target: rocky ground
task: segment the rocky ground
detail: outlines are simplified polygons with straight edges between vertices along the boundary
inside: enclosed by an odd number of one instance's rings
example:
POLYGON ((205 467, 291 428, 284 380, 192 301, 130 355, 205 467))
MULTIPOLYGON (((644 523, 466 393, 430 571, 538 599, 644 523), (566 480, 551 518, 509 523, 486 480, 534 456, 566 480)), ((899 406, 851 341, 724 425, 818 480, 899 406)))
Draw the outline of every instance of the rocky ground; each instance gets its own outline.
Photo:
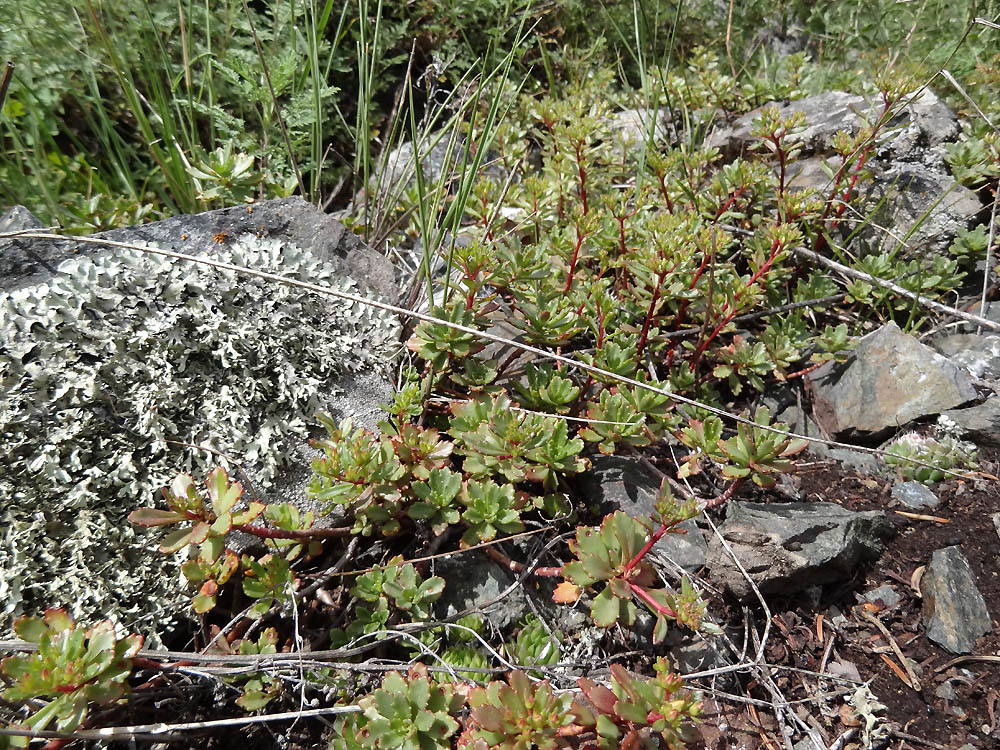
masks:
MULTIPOLYGON (((848 510, 885 512, 895 531, 876 563, 859 568, 835 584, 783 596, 767 597, 772 626, 762 652, 773 676, 774 687, 800 719, 816 729, 823 747, 851 747, 863 742, 864 724, 838 697, 822 698, 823 694, 854 693, 857 679, 868 684, 872 695, 885 707, 876 713, 875 733, 893 742, 876 744, 890 747, 1000 748, 1000 631, 995 620, 1000 609, 999 531, 996 522, 1000 496, 993 474, 997 467, 993 454, 981 463, 983 474, 980 478, 944 481, 932 489, 940 504, 915 512, 894 498, 895 481, 867 476, 830 461, 809 462, 794 477, 800 493, 806 500, 833 503, 848 510), (960 596, 971 594, 974 584, 992 619, 984 623, 990 631, 957 648, 952 641, 973 620, 974 601, 959 603, 952 620, 941 623, 931 617, 934 605, 928 588, 929 566, 938 565, 942 551, 959 549, 967 561, 973 579, 951 593, 960 596)), ((782 747, 781 727, 795 723, 774 708, 775 694, 753 683, 745 685, 745 696, 764 702, 755 706, 731 699, 718 701, 719 719, 729 730, 719 730, 720 721, 706 721, 702 734, 706 748, 782 747)), ((717 601, 731 626, 741 628, 746 611, 720 597, 717 601)), ((758 606, 751 616, 761 631, 763 615, 758 606)), ((797 750, 813 747, 804 740, 797 750)))
MULTIPOLYGON (((762 400, 776 417, 804 435, 841 442, 840 446, 813 444, 773 490, 746 487, 725 507, 684 525, 687 534, 666 536, 654 550, 664 576, 676 582, 683 571, 693 576, 724 636, 713 640, 673 632, 666 647, 651 647, 651 623, 640 622, 634 633, 588 627, 584 603, 574 608, 553 605, 549 581, 524 581, 482 553, 454 555, 430 566, 448 585, 433 614, 443 618, 468 609, 483 609, 494 632, 506 638, 531 611, 564 635, 559 666, 547 672, 557 687, 570 688, 576 675, 596 675, 613 660, 646 674, 655 654, 668 653, 691 684, 705 690, 708 710, 691 747, 807 750, 881 747, 983 750, 1000 747, 1000 492, 996 451, 1000 443, 1000 336, 988 327, 914 338, 892 323, 871 323, 846 363, 811 372, 806 383, 772 388, 762 400), (869 450, 902 436, 914 455, 932 445, 953 474, 934 484, 912 482, 904 463, 889 468, 869 450), (979 452, 974 469, 963 457, 979 452)), ((933 248, 974 220, 984 208, 977 195, 953 183, 941 155, 941 143, 956 136, 957 120, 929 93, 913 105, 881 150, 873 202, 887 194, 897 228, 920 230, 913 243, 933 248)), ((318 256, 368 277, 368 286, 394 298, 389 264, 343 233, 336 234, 300 200, 204 214, 194 225, 160 224, 210 254, 231 234, 285 238, 307 247, 319 238, 318 256)), ((648 453, 594 458, 594 467, 574 483, 575 507, 591 510, 594 522, 607 512, 649 513, 662 476, 678 476, 677 457, 666 445, 648 453)), ((816 126, 802 135, 804 157, 822 161, 835 129, 860 127, 860 99, 835 92, 795 103, 816 126)), ((135 708, 135 722, 216 715, 218 695, 192 681, 184 695, 163 682, 163 698, 135 708)), ((252 738, 216 736, 216 747, 320 747, 324 727, 317 723, 253 729, 252 738)), ((350 598, 339 583, 302 602, 295 630, 317 650, 328 647, 334 600, 350 598)), ((52 265, 72 252, 71 244, 53 244, 46 252, 5 250, 0 275, 24 284, 46 280, 52 265)), ((340 383, 352 407, 379 402, 389 383, 374 374, 362 388, 340 383)), ((412 556, 412 540, 390 540, 356 556, 357 565, 371 565, 384 551, 412 556)), ((738 154, 751 113, 716 138, 723 150, 738 154)), ((543 551, 529 543, 500 545, 505 554, 526 562, 543 551)), ((804 183, 826 180, 816 164, 803 162, 793 178, 804 183)), ((691 480, 699 497, 711 497, 721 491, 704 475, 691 480)), ((0 227, 31 228, 31 219, 8 212, 0 227)), ((543 566, 565 563, 558 547, 543 554, 543 566)), ((117 524, 128 508, 109 508, 106 516, 117 524)), ((118 240, 152 239, 149 227, 118 240)), ((278 485, 292 487, 305 480, 301 472, 278 485)), ((67 571, 60 567, 50 580, 55 589, 67 571)), ((142 594, 140 578, 129 581, 142 594)), ((678 482, 679 495, 692 490, 678 482)))

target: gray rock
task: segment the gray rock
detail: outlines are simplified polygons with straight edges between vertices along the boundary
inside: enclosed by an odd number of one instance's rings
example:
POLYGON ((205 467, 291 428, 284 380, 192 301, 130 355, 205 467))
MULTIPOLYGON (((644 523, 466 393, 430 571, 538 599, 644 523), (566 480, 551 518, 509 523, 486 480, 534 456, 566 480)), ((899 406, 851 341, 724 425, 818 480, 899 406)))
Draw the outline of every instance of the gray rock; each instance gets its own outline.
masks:
POLYGON ((884 438, 892 431, 917 418, 939 413, 975 399, 977 394, 967 374, 944 357, 900 330, 895 323, 891 322, 862 339, 846 365, 827 364, 810 374, 806 385, 812 397, 814 418, 825 432, 839 440, 884 438))
MULTIPOLYGON (((707 637, 701 634, 690 634, 684 631, 677 643, 671 643, 671 635, 682 631, 674 631, 668 637, 669 653, 677 672, 686 675, 729 667, 739 663, 739 654, 729 647, 724 639, 717 636, 707 637)), ((724 673, 714 678, 719 680, 719 687, 726 689, 734 689, 739 682, 735 673, 724 673)))
POLYGON ((482 610, 492 627, 507 632, 535 610, 561 632, 573 632, 590 623, 589 606, 583 605, 572 607, 554 603, 552 597, 556 579, 539 579, 536 586, 514 585, 518 577, 499 563, 474 553, 462 556, 445 558, 435 564, 433 573, 445 579, 446 583, 442 596, 433 606, 438 617, 449 617, 468 610, 482 610))
MULTIPOLYGON (((881 541, 895 531, 883 512, 852 512, 832 503, 795 503, 771 505, 735 501, 728 504, 726 520, 718 530, 762 594, 793 594, 810 586, 834 582, 850 576, 858 564, 877 557, 883 549, 881 541)), ((748 599, 753 590, 720 540, 714 537, 710 540, 707 561, 713 581, 740 599, 748 599)))
POLYGON ((957 140, 961 133, 961 126, 955 113, 938 97, 929 89, 925 89, 916 99, 912 99, 900 114, 889 122, 891 141, 879 151, 881 159, 890 158, 897 161, 907 161, 916 157, 926 159, 925 151, 929 149, 936 154, 940 153, 939 149, 943 144, 957 140))
MULTIPOLYGON (((884 464, 873 454, 842 448, 831 447, 822 443, 810 442, 807 450, 814 455, 833 460, 844 466, 863 474, 872 475, 880 475, 884 473, 884 464)), ((806 416, 795 423, 796 432, 812 438, 828 439, 828 435, 823 432, 812 418, 806 416)), ((787 418, 779 421, 788 422, 787 418)))
POLYGON ((873 181, 861 192, 860 212, 865 216, 873 221, 860 235, 882 252, 891 252, 903 244, 906 257, 920 257, 925 253, 946 253, 960 229, 967 229, 983 208, 983 204, 974 192, 960 184, 932 159, 932 164, 893 162, 882 168, 875 166, 873 181), (892 232, 886 232, 884 227, 890 227, 892 232))
POLYGON ((611 131, 613 153, 620 155, 628 153, 634 153, 636 149, 643 146, 651 133, 654 145, 660 145, 671 140, 673 130, 669 120, 669 115, 665 107, 661 107, 656 113, 656 121, 654 125, 652 110, 642 109, 632 109, 616 112, 603 119, 603 125, 611 131))
POLYGON ((1000 513, 994 513, 991 517, 992 520, 997 533, 998 537, 1000 537, 1000 513))
POLYGON ((874 603, 881 600, 886 607, 892 607, 899 603, 901 599, 895 589, 887 584, 883 585, 864 593, 862 597, 866 602, 874 603))
MULTIPOLYGON (((854 135, 869 122, 873 122, 882 114, 881 102, 873 104, 863 97, 843 92, 833 91, 785 103, 772 102, 745 114, 728 127, 719 129, 710 135, 708 145, 719 148, 727 159, 741 154, 758 139, 750 135, 754 123, 765 107, 778 106, 781 117, 786 117, 795 112, 803 112, 808 126, 802 131, 789 137, 790 142, 802 143, 801 156, 830 152, 834 135, 841 129, 854 135)), ((920 96, 910 101, 889 123, 880 144, 880 152, 884 157, 894 160, 911 160, 915 155, 957 139, 960 129, 957 117, 936 95, 926 89, 920 96)))
POLYGON ((441 597, 435 604, 435 609, 439 616, 448 617, 467 610, 482 607, 491 624, 502 630, 512 627, 531 610, 523 586, 516 586, 502 599, 495 601, 518 580, 515 575, 494 561, 479 556, 472 558, 469 554, 455 558, 445 558, 434 565, 434 574, 444 578, 446 585, 441 597))
POLYGON ((975 648, 977 638, 992 631, 992 622, 985 602, 977 587, 974 574, 959 545, 935 550, 920 585, 923 601, 923 620, 929 639, 952 653, 959 654, 971 653, 975 648))
MULTIPOLYGON (((414 143, 406 141, 388 153, 372 176, 373 195, 369 196, 370 200, 384 200, 400 196, 416 185, 416 163, 414 143)), ((463 152, 461 143, 451 143, 447 132, 439 131, 431 134, 419 145, 423 178, 426 185, 433 185, 463 152)), ((358 204, 365 199, 363 193, 354 199, 358 204)))
POLYGON ((786 181, 789 188, 796 191, 811 189, 825 196, 832 187, 833 181, 828 169, 836 170, 838 165, 836 160, 831 157, 821 156, 813 156, 790 163, 787 168, 786 181))
MULTIPOLYGON (((639 461, 625 457, 613 456, 598 456, 593 459, 593 467, 575 480, 581 495, 589 503, 597 503, 603 513, 610 513, 620 509, 632 516, 643 515, 650 518, 654 510, 655 500, 660 486, 660 479, 639 461)), ((664 535, 653 548, 653 552, 664 556, 689 572, 695 572, 705 564, 707 545, 703 533, 692 518, 678 525, 678 529, 686 533, 664 535)))
POLYGON ((778 105, 780 116, 787 117, 795 112, 804 112, 807 125, 804 130, 789 137, 789 142, 802 144, 801 156, 829 150, 833 136, 840 130, 856 133, 864 124, 858 112, 867 113, 870 108, 866 100, 862 97, 844 92, 832 91, 783 104, 771 103, 743 115, 730 126, 715 131, 708 139, 706 146, 720 148, 725 158, 735 158, 760 139, 751 135, 754 120, 759 118, 763 108, 778 105))
POLYGON ((1000 380, 1000 335, 953 334, 933 341, 931 346, 960 366, 965 367, 974 378, 989 380, 1000 380))
MULTIPOLYGON (((125 516, 138 506, 156 504, 154 490, 185 470, 201 485, 208 470, 224 460, 215 454, 172 446, 164 441, 174 439, 217 447, 245 466, 247 494, 269 502, 290 502, 305 510, 318 510, 303 491, 311 475, 307 462, 318 453, 306 443, 317 412, 323 410, 375 427, 379 403, 391 399, 392 387, 386 376, 388 347, 398 339, 398 321, 367 306, 321 297, 270 282, 205 270, 202 266, 89 243, 22 239, 0 247, 0 324, 10 334, 1 349, 0 448, 6 459, 0 474, 0 521, 12 534, 0 549, 0 631, 15 616, 47 606, 64 606, 77 618, 111 617, 154 638, 183 607, 176 560, 155 551, 159 534, 129 525, 125 516), (77 301, 62 308, 55 324, 37 300, 77 301), (31 340, 14 333, 19 318, 33 321, 31 340)), ((371 296, 396 300, 391 264, 334 221, 301 199, 286 199, 186 216, 98 235, 101 239, 162 247, 194 255, 229 258, 281 274, 300 274, 371 296)), ((24 211, 12 211, 2 217, 5 227, 38 225, 24 211)))
MULTIPOLYGON (((870 245, 890 252, 905 238, 907 248, 914 257, 918 250, 945 252, 960 228, 966 228, 984 207, 975 193, 954 181, 944 160, 944 144, 957 139, 960 132, 959 120, 939 98, 927 90, 898 110, 879 135, 874 154, 866 163, 874 178, 860 184, 863 214, 874 219, 859 235, 870 245)), ((796 159, 787 166, 786 179, 792 190, 811 188, 825 194, 833 183, 828 173, 837 171, 843 160, 832 149, 835 133, 843 130, 853 135, 883 116, 883 105, 852 94, 834 91, 786 103, 769 103, 742 116, 730 126, 715 130, 708 138, 708 145, 719 149, 727 161, 740 156, 761 139, 750 134, 764 108, 777 106, 782 118, 802 112, 807 126, 787 137, 788 143, 801 147, 796 159)))
POLYGON ((897 482, 892 488, 891 493, 893 498, 903 505, 914 510, 933 509, 939 506, 941 501, 937 495, 918 481, 897 482))
POLYGON ((951 680, 946 680, 939 685, 935 690, 935 696, 948 701, 954 701, 958 697, 951 680))
MULTIPOLYGON (((241 237, 273 238, 307 249, 335 274, 352 277, 364 291, 374 292, 393 302, 398 296, 391 263, 383 256, 367 247, 357 236, 301 198, 293 197, 211 211, 199 214, 178 216, 154 223, 100 233, 93 236, 119 242, 145 242, 193 255, 211 255, 241 237)), ((60 262, 70 257, 81 257, 118 252, 108 247, 69 240, 59 242, 18 240, 6 248, 0 247, 0 291, 10 291, 45 280, 53 274, 60 262)))
POLYGON ((962 409, 956 409, 943 412, 942 417, 946 417, 957 425, 961 430, 964 438, 972 441, 981 446, 1000 447, 1000 398, 993 397, 978 405, 962 409))

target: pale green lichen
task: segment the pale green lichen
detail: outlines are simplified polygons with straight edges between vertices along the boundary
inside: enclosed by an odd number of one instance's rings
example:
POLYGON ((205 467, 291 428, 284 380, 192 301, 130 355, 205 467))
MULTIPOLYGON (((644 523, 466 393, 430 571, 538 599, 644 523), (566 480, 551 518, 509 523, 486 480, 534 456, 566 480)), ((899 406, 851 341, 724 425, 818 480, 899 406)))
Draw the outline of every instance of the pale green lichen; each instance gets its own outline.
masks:
MULTIPOLYGON (((14 616, 62 605, 78 620, 111 616, 127 627, 149 632, 160 630, 183 606, 176 565, 155 551, 153 537, 125 521, 128 511, 156 500, 152 493, 178 472, 202 473, 221 460, 218 456, 169 444, 168 440, 214 447, 250 467, 258 487, 266 487, 281 467, 283 452, 303 441, 324 396, 334 394, 340 375, 382 368, 399 331, 396 319, 368 307, 247 276, 132 251, 66 260, 49 283, 0 294, 0 492, 4 542, 0 550, 0 629, 8 630, 14 616)), ((216 255, 220 260, 357 292, 356 283, 331 274, 313 254, 273 239, 246 236, 216 255)))

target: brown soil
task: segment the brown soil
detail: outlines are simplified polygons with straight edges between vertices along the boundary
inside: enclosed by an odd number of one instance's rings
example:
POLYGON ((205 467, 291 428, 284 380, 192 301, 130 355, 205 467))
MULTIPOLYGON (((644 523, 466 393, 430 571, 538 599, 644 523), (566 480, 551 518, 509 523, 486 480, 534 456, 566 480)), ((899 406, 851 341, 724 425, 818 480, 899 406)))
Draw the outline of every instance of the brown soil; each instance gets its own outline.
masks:
MULTIPOLYGON (((948 520, 944 523, 903 517, 890 494, 892 481, 860 475, 833 462, 815 463, 797 475, 802 500, 834 502, 852 510, 888 510, 898 532, 878 561, 839 587, 827 587, 818 602, 799 597, 769 602, 774 617, 766 653, 768 664, 815 672, 854 665, 861 679, 870 682, 872 694, 887 707, 883 714, 894 731, 891 741, 880 745, 899 749, 920 747, 1000 749, 1000 539, 990 517, 1000 510, 1000 487, 995 456, 988 457, 977 480, 950 480, 933 486, 943 503, 928 514, 948 520), (922 621, 922 600, 914 583, 936 549, 959 544, 970 563, 993 620, 994 631, 979 639, 974 654, 959 658, 928 641, 922 621), (880 620, 912 667, 920 684, 911 687, 893 646, 871 618, 880 620), (899 595, 899 601, 890 607, 880 599, 869 603, 861 595, 886 584, 899 595)), ((764 708, 751 709, 730 703, 706 723, 726 722, 729 732, 702 732, 707 746, 715 748, 785 747, 773 714, 764 708)), ((797 713, 820 731, 829 746, 857 724, 841 697, 826 701, 801 703, 797 713)), ((809 699, 838 686, 825 680, 821 689, 815 675, 778 669, 774 679, 787 701, 809 699)), ((749 697, 771 702, 775 697, 752 684, 745 686, 749 697)), ((861 740, 859 731, 842 746, 850 747, 861 740)), ((783 500, 770 492, 770 503, 783 500)))

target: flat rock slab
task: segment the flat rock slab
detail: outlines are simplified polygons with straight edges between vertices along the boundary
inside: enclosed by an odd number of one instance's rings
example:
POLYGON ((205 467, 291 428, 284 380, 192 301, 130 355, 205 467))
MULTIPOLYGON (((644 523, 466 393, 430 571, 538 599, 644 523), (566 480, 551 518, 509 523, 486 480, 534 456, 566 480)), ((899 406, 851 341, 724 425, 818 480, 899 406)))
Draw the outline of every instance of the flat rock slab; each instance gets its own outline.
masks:
POLYGON ((872 224, 862 231, 862 236, 879 246, 881 252, 891 252, 904 243, 904 257, 922 257, 925 252, 945 253, 960 229, 966 229, 983 210, 983 205, 976 193, 958 183, 938 160, 936 155, 931 154, 925 163, 890 162, 885 168, 874 166, 874 179, 861 196, 860 214, 871 218, 872 224), (893 227, 889 234, 877 227, 893 227))
POLYGON ((781 117, 786 118, 797 112, 802 112, 806 119, 806 128, 788 138, 789 142, 800 144, 803 156, 828 150, 834 134, 840 130, 857 133, 863 122, 858 112, 867 112, 870 107, 863 97, 839 91, 833 91, 785 103, 772 102, 749 112, 739 118, 729 127, 716 130, 708 139, 707 146, 719 148, 725 157, 735 158, 761 139, 751 135, 755 123, 765 108, 777 106, 781 117))
POLYGON ((940 498, 926 486, 917 481, 897 482, 891 489, 891 496, 902 505, 913 510, 927 510, 937 508, 941 502, 940 498))
MULTIPOLYGON (((604 514, 621 510, 632 516, 642 515, 648 517, 653 514, 656 496, 661 482, 660 478, 641 462, 627 457, 611 456, 596 456, 590 470, 576 479, 576 486, 587 502, 598 504, 604 514)), ((685 533, 664 535, 653 548, 653 552, 662 555, 689 572, 695 572, 705 564, 707 545, 703 533, 692 518, 676 527, 685 533)))
POLYGON ((979 445, 996 448, 1000 447, 1000 398, 993 397, 978 405, 966 408, 946 411, 942 415, 958 425, 962 432, 963 437, 972 441, 979 445))
MULTIPOLYGON (((479 555, 463 555, 441 559, 434 565, 433 573, 445 579, 445 588, 440 598, 434 604, 434 611, 438 617, 450 617, 462 612, 477 611, 486 616, 491 627, 506 633, 530 614, 537 613, 561 632, 573 632, 589 623, 586 607, 571 607, 555 603, 552 598, 556 579, 546 578, 538 581, 538 585, 526 586, 518 583, 518 576, 499 563, 479 555)), ((535 556, 530 554, 524 559, 530 559, 535 556)))
MULTIPOLYGON (((849 577, 859 564, 877 558, 883 549, 882 540, 896 533, 885 514, 877 511, 854 512, 832 503, 793 503, 773 505, 735 501, 728 504, 726 520, 718 530, 762 594, 791 594, 814 585, 830 583, 849 577)), ((710 540, 706 564, 711 571, 711 580, 742 601, 752 597, 752 588, 720 539, 716 537, 710 540)))
POLYGON ((891 322, 861 340, 846 365, 826 364, 807 377, 807 387, 812 398, 814 418, 825 432, 839 440, 878 440, 915 419, 954 408, 977 398, 977 393, 967 373, 934 350, 901 331, 895 323, 891 322))
MULTIPOLYGON (((301 198, 292 197, 189 215, 181 215, 153 223, 104 232, 91 237, 127 243, 146 242, 191 255, 211 255, 229 242, 248 234, 259 238, 272 237, 308 250, 336 274, 352 277, 363 289, 376 292, 388 300, 394 300, 398 295, 392 266, 386 258, 368 247, 345 227, 301 198)), ((115 252, 110 248, 89 242, 13 240, 0 242, 0 291, 9 291, 45 280, 55 273, 59 263, 70 257, 115 252)), ((0 217, 0 229, 9 222, 19 229, 39 228, 38 222, 25 218, 23 207, 15 207, 0 217)))
POLYGON ((968 561, 959 546, 952 546, 934 551, 929 565, 922 578, 920 586, 923 599, 923 618, 928 638, 951 653, 960 654, 971 653, 975 648, 977 638, 992 631, 992 622, 985 602, 977 587, 975 576, 968 561))
MULTIPOLYGON (((876 119, 881 114, 881 104, 873 105, 864 97, 840 91, 832 91, 789 102, 772 102, 741 116, 730 126, 716 130, 708 139, 708 145, 720 149, 726 158, 735 158, 760 139, 751 135, 754 120, 758 119, 765 107, 777 106, 783 119, 796 112, 803 112, 807 126, 802 131, 790 136, 788 141, 801 144, 803 156, 830 151, 834 135, 840 130, 855 134, 870 120, 876 119)), ((882 145, 889 148, 893 158, 901 158, 917 149, 939 146, 943 142, 955 140, 960 132, 958 119, 948 106, 929 90, 925 90, 920 96, 912 100, 889 123, 887 133, 882 145)))

